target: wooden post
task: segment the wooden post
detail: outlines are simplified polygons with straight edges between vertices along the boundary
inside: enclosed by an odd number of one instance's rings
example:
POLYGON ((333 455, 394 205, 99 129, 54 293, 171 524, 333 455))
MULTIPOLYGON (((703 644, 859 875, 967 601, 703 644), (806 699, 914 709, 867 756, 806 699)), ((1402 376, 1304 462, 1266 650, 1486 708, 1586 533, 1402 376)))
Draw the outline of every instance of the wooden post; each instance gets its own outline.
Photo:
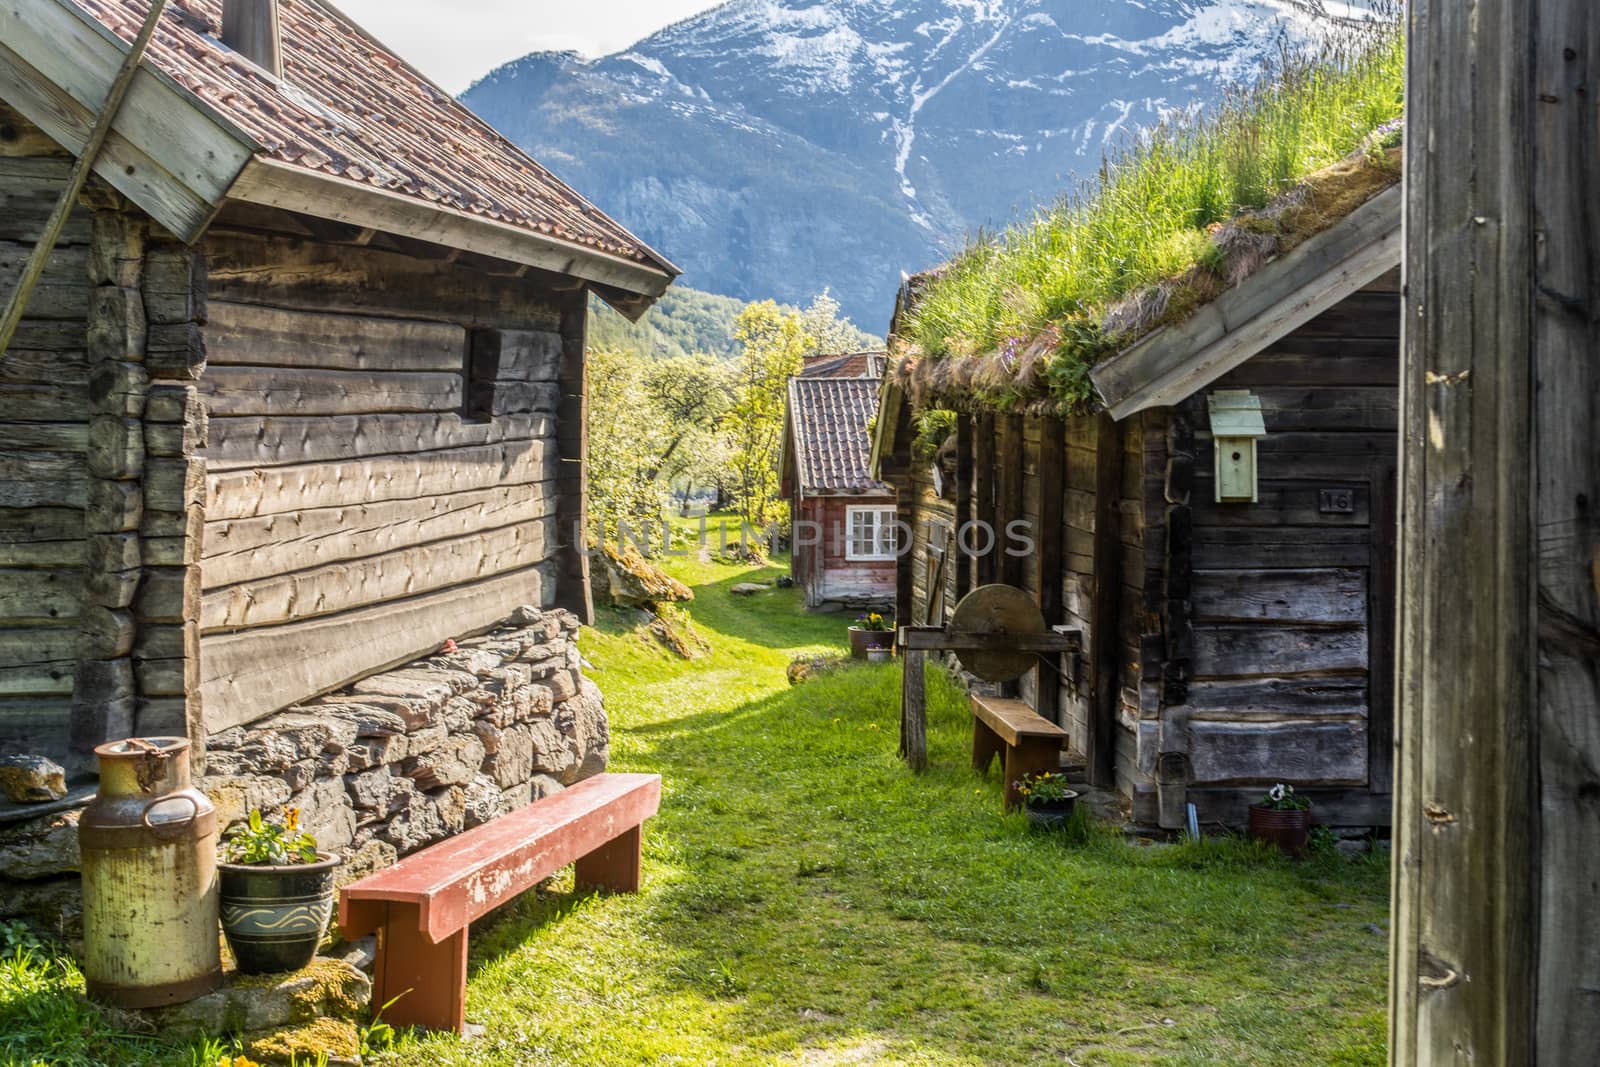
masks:
POLYGON ((1107 412, 1096 417, 1096 461, 1093 599, 1091 603, 1090 638, 1093 686, 1087 731, 1086 772, 1090 784, 1103 788, 1115 787, 1115 756, 1120 698, 1122 573, 1121 510, 1123 447, 1121 427, 1107 412))
MULTIPOLYGON (((997 467, 996 417, 991 412, 977 415, 974 431, 975 446, 973 520, 981 526, 987 526, 994 536, 994 543, 976 561, 976 585, 990 584, 999 580, 998 558, 1002 550, 1002 531, 996 529, 996 489, 997 467)), ((987 541, 985 534, 974 531, 968 543, 981 550, 987 541)))
POLYGON ((957 536, 954 547, 957 557, 956 583, 959 600, 974 588, 974 561, 971 555, 962 549, 960 533, 963 527, 974 519, 974 428, 972 415, 963 413, 957 418, 956 528, 957 536))
MULTIPOLYGON (((1065 533, 1064 506, 1066 471, 1066 441, 1065 424, 1059 417, 1047 416, 1041 420, 1041 435, 1036 476, 1040 500, 1038 528, 1033 532, 1039 564, 1039 576, 1036 601, 1047 625, 1053 626, 1063 622, 1063 604, 1064 590, 1063 559, 1065 533)), ((1060 725, 1060 699, 1066 657, 1041 657, 1036 672, 1036 712, 1047 721, 1060 725)))
POLYGON ((1019 587, 1022 583, 1022 557, 1008 553, 1007 527, 1013 522, 1022 519, 1023 464, 1024 450, 1022 415, 1008 414, 996 419, 1000 429, 997 458, 998 478, 996 485, 995 519, 998 561, 998 580, 1019 587))
POLYGON ((560 554, 555 604, 573 612, 584 624, 592 624, 595 619, 588 550, 587 474, 588 470, 587 407, 588 387, 586 349, 588 298, 584 289, 564 295, 561 319, 562 355, 559 376, 561 398, 556 430, 560 457, 557 511, 560 541, 567 549, 560 554))
POLYGON ((927 652, 919 649, 901 648, 903 668, 901 731, 901 744, 900 753, 913 771, 921 772, 928 767, 925 674, 927 652))
POLYGON ((1592 204, 1600 173, 1595 111, 1600 61, 1600 14, 1590 0, 1486 0, 1463 5, 1431 1, 1409 5, 1404 404, 1394 891, 1391 1058, 1396 1065, 1491 1064, 1590 1065, 1600 1049, 1600 700, 1600 595, 1595 570, 1600 531, 1600 361, 1600 218, 1592 204))

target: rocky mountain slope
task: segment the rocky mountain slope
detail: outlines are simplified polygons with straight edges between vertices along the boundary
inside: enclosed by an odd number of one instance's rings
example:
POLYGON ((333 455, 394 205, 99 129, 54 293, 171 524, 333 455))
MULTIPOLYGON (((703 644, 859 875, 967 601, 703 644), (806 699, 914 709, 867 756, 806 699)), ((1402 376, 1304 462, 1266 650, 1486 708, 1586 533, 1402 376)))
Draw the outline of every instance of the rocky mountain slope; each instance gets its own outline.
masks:
POLYGON ((827 286, 862 326, 882 328, 902 270, 915 271, 945 259, 978 227, 1003 225, 1098 168, 1105 148, 1172 109, 1211 99, 1223 84, 1253 76, 1273 54, 1357 10, 1330 0, 735 0, 648 37, 626 52, 590 61, 570 53, 537 53, 493 71, 464 95, 468 104, 686 269, 689 285, 747 299, 770 296, 800 305, 827 286))

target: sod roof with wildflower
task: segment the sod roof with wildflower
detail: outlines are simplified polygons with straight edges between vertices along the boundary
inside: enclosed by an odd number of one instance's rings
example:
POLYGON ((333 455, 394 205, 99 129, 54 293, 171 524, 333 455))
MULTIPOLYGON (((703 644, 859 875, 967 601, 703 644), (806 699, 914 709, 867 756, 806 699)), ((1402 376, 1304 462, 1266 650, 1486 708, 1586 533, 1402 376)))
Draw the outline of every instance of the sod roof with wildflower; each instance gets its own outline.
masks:
POLYGON ((1334 225, 1379 192, 1398 182, 1405 52, 1400 11, 1383 3, 1369 22, 1342 25, 1309 50, 1285 53, 1252 85, 1233 88, 1214 108, 1181 112, 1108 156, 1098 174, 1025 223, 974 239, 960 256, 920 280, 897 325, 897 374, 916 407, 1087 410, 1094 404, 1089 367, 1165 325, 1179 322, 1272 259, 1334 225))

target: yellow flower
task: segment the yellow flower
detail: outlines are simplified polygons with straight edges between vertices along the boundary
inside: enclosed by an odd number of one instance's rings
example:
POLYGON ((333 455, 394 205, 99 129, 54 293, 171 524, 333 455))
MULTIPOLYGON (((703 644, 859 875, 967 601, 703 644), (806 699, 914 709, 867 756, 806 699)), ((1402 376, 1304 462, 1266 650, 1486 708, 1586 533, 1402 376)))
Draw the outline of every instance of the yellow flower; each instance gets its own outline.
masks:
POLYGON ((261 1065, 243 1055, 231 1058, 225 1055, 218 1062, 217 1067, 261 1067, 261 1065))
POLYGON ((299 817, 300 813, 298 808, 291 807, 286 810, 286 828, 288 832, 294 832, 298 829, 299 817))

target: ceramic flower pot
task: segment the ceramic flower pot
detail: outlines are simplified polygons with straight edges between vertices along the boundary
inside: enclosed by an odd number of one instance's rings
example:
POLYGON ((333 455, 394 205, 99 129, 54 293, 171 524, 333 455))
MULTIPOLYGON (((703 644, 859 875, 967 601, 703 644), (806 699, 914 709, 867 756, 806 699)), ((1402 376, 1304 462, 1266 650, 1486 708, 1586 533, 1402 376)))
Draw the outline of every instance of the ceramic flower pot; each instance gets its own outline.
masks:
POLYGON ((335 890, 334 875, 342 860, 336 855, 321 852, 316 863, 276 866, 252 866, 219 862, 220 909, 223 931, 242 974, 260 974, 293 971, 304 967, 313 959, 331 917, 335 890))
POLYGON ((1248 828, 1251 838, 1273 845, 1289 855, 1300 855, 1304 853, 1309 839, 1310 819, 1310 809, 1296 810, 1277 810, 1253 804, 1249 807, 1248 828))
POLYGON ((1057 829, 1063 826, 1072 816, 1079 793, 1073 792, 1063 799, 1042 803, 1030 802, 1024 805, 1024 812, 1030 824, 1037 828, 1046 829, 1057 829))
POLYGON ((892 660, 893 656, 893 648, 887 648, 869 647, 866 652, 866 656, 869 662, 874 663, 886 663, 892 660))
POLYGON ((869 649, 886 649, 893 653, 895 635, 893 630, 876 631, 853 626, 849 630, 852 658, 865 659, 869 649))

